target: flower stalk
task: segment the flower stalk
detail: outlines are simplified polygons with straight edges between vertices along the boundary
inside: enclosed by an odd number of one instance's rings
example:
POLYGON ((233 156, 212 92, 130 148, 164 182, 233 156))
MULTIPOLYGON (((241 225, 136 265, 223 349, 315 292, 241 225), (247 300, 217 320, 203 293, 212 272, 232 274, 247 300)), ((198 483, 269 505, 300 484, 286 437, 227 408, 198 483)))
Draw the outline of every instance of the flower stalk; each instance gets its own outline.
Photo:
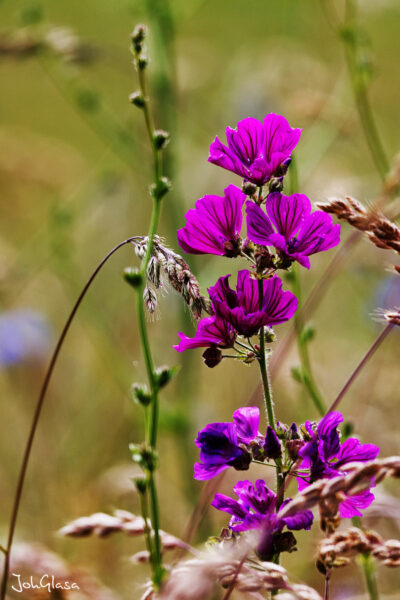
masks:
MULTIPOLYGON (((132 96, 141 100, 136 104, 143 112, 147 133, 151 144, 153 159, 154 181, 150 188, 150 192, 153 202, 150 224, 147 239, 146 251, 141 263, 140 271, 136 287, 139 335, 148 381, 150 393, 150 402, 148 420, 148 427, 146 427, 145 442, 152 454, 156 457, 156 452, 159 416, 159 384, 150 345, 143 298, 147 280, 147 271, 154 247, 154 240, 160 219, 162 199, 170 188, 169 181, 162 175, 162 151, 169 139, 167 132, 155 129, 153 118, 148 95, 146 74, 147 60, 144 49, 144 42, 147 32, 145 26, 139 25, 135 29, 132 35, 132 50, 134 57, 134 63, 137 71, 140 91, 132 96)), ((151 556, 151 562, 153 573, 153 582, 156 588, 160 586, 165 572, 162 563, 162 547, 160 535, 159 507, 154 472, 157 464, 150 465, 143 464, 147 477, 148 495, 153 533, 151 556)))

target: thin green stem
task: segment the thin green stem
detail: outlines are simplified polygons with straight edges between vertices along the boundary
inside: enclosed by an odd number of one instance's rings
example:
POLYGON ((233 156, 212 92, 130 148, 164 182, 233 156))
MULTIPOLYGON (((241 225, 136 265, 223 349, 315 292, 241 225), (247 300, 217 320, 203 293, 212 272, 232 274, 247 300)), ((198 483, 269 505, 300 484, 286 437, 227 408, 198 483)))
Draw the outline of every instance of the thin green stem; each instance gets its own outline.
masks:
MULTIPOLYGON (((314 379, 308 348, 308 340, 303 336, 304 328, 304 323, 302 307, 302 299, 301 280, 295 264, 290 272, 293 292, 298 299, 299 305, 294 317, 294 327, 296 335, 299 356, 301 365, 302 377, 302 381, 310 396, 317 410, 322 417, 325 413, 325 408, 323 400, 314 379)), ((297 193, 299 186, 297 166, 294 154, 293 156, 289 171, 289 194, 297 193)))
MULTIPOLYGON (((362 553, 359 558, 360 567, 363 572, 365 583, 369 596, 369 600, 379 600, 379 593, 375 573, 374 564, 372 556, 368 553, 362 553)), ((356 516, 351 519, 354 526, 360 529, 363 529, 362 520, 361 518, 356 516)))
POLYGON ((162 565, 162 547, 159 533, 160 527, 157 492, 154 477, 154 472, 150 470, 149 477, 150 504, 152 508, 152 525, 154 533, 154 561, 155 565, 154 582, 157 586, 161 583, 164 572, 162 565))
POLYGON ((264 394, 264 399, 268 423, 276 432, 276 427, 274 411, 273 402, 270 384, 269 379, 266 355, 265 344, 265 337, 264 328, 262 327, 260 331, 260 337, 259 335, 260 342, 259 363, 264 394))
POLYGON ((384 180, 389 170, 389 163, 379 134, 371 107, 368 92, 368 82, 363 71, 363 67, 360 58, 359 36, 357 30, 357 0, 346 0, 345 21, 341 31, 341 38, 344 44, 347 63, 357 109, 368 147, 377 170, 382 180, 384 180))
POLYGON ((148 550, 150 557, 150 561, 152 561, 153 551, 152 546, 151 529, 149 525, 148 518, 148 493, 147 489, 143 492, 139 492, 141 509, 142 516, 145 524, 144 529, 147 550, 148 550))
POLYGON ((50 360, 38 397, 20 468, 9 526, 8 538, 3 569, 3 575, 0 596, 0 600, 5 600, 6 596, 9 571, 9 565, 15 530, 27 471, 35 435, 42 411, 48 388, 58 357, 63 345, 68 332, 76 314, 88 290, 99 272, 112 255, 122 247, 138 239, 136 236, 123 241, 113 248, 103 259, 95 269, 82 290, 71 311, 67 319, 56 345, 50 360))
POLYGON ((326 409, 321 395, 315 382, 312 370, 308 347, 308 341, 304 335, 304 324, 301 309, 301 284, 299 275, 296 266, 293 266, 291 274, 292 289, 299 302, 299 307, 294 316, 294 324, 296 333, 297 343, 301 367, 302 381, 319 414, 324 417, 326 409))

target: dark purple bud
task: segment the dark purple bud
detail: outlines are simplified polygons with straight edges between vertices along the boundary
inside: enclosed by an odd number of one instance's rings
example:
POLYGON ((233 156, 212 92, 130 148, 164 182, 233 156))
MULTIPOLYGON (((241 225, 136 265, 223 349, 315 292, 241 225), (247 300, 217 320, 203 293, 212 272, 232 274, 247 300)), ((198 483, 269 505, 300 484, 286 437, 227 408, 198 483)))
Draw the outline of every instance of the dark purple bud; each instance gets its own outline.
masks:
POLYGON ((255 258, 257 269, 260 273, 266 269, 273 268, 274 264, 274 256, 265 248, 260 248, 255 254, 255 258))
POLYGON ((295 439, 299 439, 300 437, 298 433, 298 428, 295 422, 294 424, 294 421, 290 427, 289 434, 290 439, 294 440, 295 439))
POLYGON ((243 444, 238 445, 242 450, 242 454, 240 455, 232 461, 231 460, 230 465, 234 467, 235 469, 240 471, 244 470, 248 470, 252 459, 251 455, 243 444))
POLYGON ((269 425, 268 425, 265 438, 264 447, 264 451, 267 458, 275 459, 280 458, 282 454, 280 442, 278 437, 273 428, 269 425))
POLYGON ((273 539, 273 543, 274 549, 276 554, 280 554, 282 552, 291 552, 295 550, 297 542, 295 537, 291 531, 287 531, 282 533, 275 533, 273 539))
POLYGON ((202 356, 204 361, 205 365, 210 368, 213 368, 219 364, 222 360, 222 354, 221 350, 215 347, 210 347, 205 350, 202 356))
POLYGON ((299 454, 298 454, 301 447, 306 443, 299 439, 295 439, 293 440, 289 440, 286 442, 286 446, 288 453, 289 456, 291 460, 295 461, 299 458, 299 454))
POLYGON ((277 177, 271 179, 268 185, 269 187, 269 191, 270 193, 277 192, 281 192, 283 189, 283 178, 281 177, 277 177))
POLYGON ((253 196, 257 191, 257 185, 249 181, 244 181, 242 188, 243 193, 247 195, 248 196, 253 196))
POLYGON ((250 256, 253 254, 254 250, 254 244, 247 238, 245 238, 242 242, 242 244, 241 249, 243 253, 249 256, 250 256))

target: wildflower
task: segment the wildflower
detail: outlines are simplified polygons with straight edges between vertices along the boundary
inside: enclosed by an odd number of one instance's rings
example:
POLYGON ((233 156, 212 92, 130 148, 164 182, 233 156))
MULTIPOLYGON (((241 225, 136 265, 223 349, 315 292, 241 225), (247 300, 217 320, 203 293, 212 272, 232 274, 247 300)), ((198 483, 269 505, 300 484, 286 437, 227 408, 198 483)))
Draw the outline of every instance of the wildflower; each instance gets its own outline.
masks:
POLYGON ((240 233, 242 225, 242 209, 246 196, 235 185, 229 185, 224 191, 224 196, 207 195, 197 201, 194 209, 190 209, 186 214, 186 226, 177 231, 178 243, 185 252, 193 254, 212 254, 230 257, 234 257, 240 255, 240 233))
POLYGON ((51 339, 51 334, 49 326, 43 315, 31 310, 26 310, 21 309, 7 311, 0 315, 0 367, 8 367, 26 360, 37 359, 42 359, 48 350, 51 339))
POLYGON ((245 179, 259 186, 265 185, 273 176, 279 177, 284 175, 290 162, 291 153, 299 141, 301 134, 301 129, 292 129, 284 117, 272 113, 265 116, 263 123, 253 118, 247 118, 240 121, 237 125, 237 131, 227 126, 226 133, 228 146, 226 146, 216 137, 210 148, 209 162, 213 163, 239 175, 245 179))
POLYGON ((251 455, 246 445, 259 437, 258 429, 259 423, 259 409, 255 407, 246 407, 236 410, 233 414, 233 423, 211 423, 199 432, 195 442, 200 449, 200 457, 201 463, 194 463, 194 479, 203 480, 210 479, 230 466, 238 470, 247 470, 251 461, 251 455))
POLYGON ((296 514, 288 517, 280 518, 279 512, 291 499, 286 499, 276 513, 277 495, 268 488, 262 479, 258 479, 254 484, 247 480, 238 482, 233 489, 239 500, 235 500, 225 495, 217 493, 211 504, 216 508, 230 514, 229 528, 234 531, 241 532, 256 529, 261 530, 261 536, 258 547, 258 552, 263 560, 271 560, 274 554, 282 550, 279 544, 282 540, 281 533, 285 526, 290 530, 310 529, 313 522, 313 515, 310 510, 300 511, 296 514))
POLYGON ((190 349, 202 347, 211 347, 228 348, 233 346, 236 335, 232 327, 228 321, 217 315, 204 318, 198 322, 197 329, 195 336, 191 338, 180 332, 178 334, 180 341, 178 345, 173 345, 174 349, 180 352, 190 349))
POLYGON ((236 291, 231 289, 228 282, 230 275, 222 277, 217 281, 216 285, 208 289, 216 313, 226 319, 239 334, 249 337, 257 333, 262 326, 272 326, 290 320, 297 308, 297 298, 289 291, 282 291, 282 281, 276 276, 262 281, 263 293, 261 307, 259 300, 258 280, 252 279, 248 270, 240 270, 238 275, 236 291))
POLYGON ((282 257, 297 261, 306 268, 310 267, 309 256, 336 246, 340 241, 340 226, 332 223, 332 217, 321 211, 311 212, 311 202, 304 194, 295 194, 288 196, 275 192, 268 196, 266 202, 266 215, 259 205, 249 201, 246 204, 248 237, 253 242, 262 245, 275 247, 282 257))
MULTIPOLYGON (((341 444, 337 426, 344 420, 340 412, 330 412, 322 419, 315 430, 309 421, 305 423, 305 428, 311 439, 299 450, 298 454, 303 460, 300 465, 299 471, 307 470, 308 475, 300 475, 297 480, 300 491, 318 479, 332 478, 345 473, 343 467, 347 464, 355 462, 366 462, 376 458, 379 453, 379 447, 373 444, 361 444, 357 438, 349 438, 341 444)), ((340 504, 339 513, 342 518, 349 518, 356 516, 362 516, 360 510, 368 507, 375 498, 369 488, 359 493, 349 496, 340 504)))

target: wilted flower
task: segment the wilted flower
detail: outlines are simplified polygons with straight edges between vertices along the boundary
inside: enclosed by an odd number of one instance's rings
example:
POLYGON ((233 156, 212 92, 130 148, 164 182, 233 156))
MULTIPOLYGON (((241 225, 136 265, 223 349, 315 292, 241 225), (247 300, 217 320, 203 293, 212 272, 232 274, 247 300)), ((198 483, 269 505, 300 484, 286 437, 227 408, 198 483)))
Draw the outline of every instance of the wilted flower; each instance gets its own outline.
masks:
MULTIPOLYGON (((264 480, 260 479, 253 483, 247 480, 238 482, 233 489, 239 500, 235 500, 223 494, 216 494, 212 504, 216 508, 232 515, 229 524, 230 529, 239 532, 255 529, 261 530, 261 536, 258 546, 258 552, 263 560, 270 560, 274 554, 283 550, 278 544, 283 541, 280 535, 285 526, 290 530, 310 529, 313 522, 313 516, 311 510, 300 511, 295 515, 283 518, 279 516, 280 509, 276 512, 277 495, 267 487, 264 480)), ((288 549, 293 547, 295 541, 292 537, 288 549)), ((289 498, 282 503, 281 508, 290 502, 289 498)))
POLYGON ((213 423, 208 425, 200 431, 195 441, 196 445, 200 448, 200 463, 194 463, 194 479, 203 480, 210 479, 231 466, 238 470, 247 470, 252 459, 251 454, 245 446, 260 436, 258 432, 259 422, 259 409, 255 407, 246 407, 236 410, 233 414, 233 423, 213 423))
POLYGON ((262 326, 272 326, 290 320, 297 308, 297 298, 289 291, 282 291, 282 281, 276 276, 262 281, 263 293, 261 307, 259 299, 258 281, 251 278, 249 270, 239 270, 236 291, 231 289, 228 282, 230 275, 221 277, 213 287, 208 289, 209 294, 217 314, 227 320, 238 333, 247 337, 255 335, 262 326))
POLYGON ((229 185, 224 191, 224 196, 208 195, 196 201, 195 209, 190 209, 186 214, 186 226, 178 230, 177 235, 179 244, 185 252, 193 254, 211 254, 232 257, 240 255, 240 233, 242 225, 242 209, 246 196, 235 185, 229 185))
POLYGON ((237 131, 227 126, 226 133, 228 146, 226 146, 216 137, 210 148, 209 162, 213 163, 237 174, 245 179, 254 183, 259 186, 263 185, 274 176, 280 177, 286 172, 292 152, 301 137, 301 129, 292 129, 284 117, 272 113, 265 116, 263 123, 254 118, 247 118, 240 121, 237 125, 237 131))
MULTIPOLYGON (((366 462, 376 458, 379 453, 379 447, 373 444, 361 444, 357 438, 349 438, 341 444, 337 426, 344 420, 340 412, 330 412, 322 419, 315 430, 309 421, 305 422, 305 427, 311 439, 299 451, 299 456, 303 459, 299 467, 301 474, 297 478, 299 489, 303 489, 318 479, 332 478, 345 473, 345 464, 357 462, 366 462)), ((362 516, 360 509, 366 508, 373 502, 374 496, 368 488, 361 492, 347 497, 340 505, 339 512, 341 517, 348 518, 355 516, 362 516)))
POLYGON ((340 226, 332 223, 332 217, 321 211, 311 212, 311 203, 307 196, 300 194, 294 194, 288 197, 275 191, 266 198, 266 207, 267 215, 256 203, 248 201, 246 205, 247 219, 247 230, 249 239, 255 243, 266 246, 274 246, 282 257, 297 261, 306 268, 310 267, 309 255, 329 249, 340 243, 340 226))

